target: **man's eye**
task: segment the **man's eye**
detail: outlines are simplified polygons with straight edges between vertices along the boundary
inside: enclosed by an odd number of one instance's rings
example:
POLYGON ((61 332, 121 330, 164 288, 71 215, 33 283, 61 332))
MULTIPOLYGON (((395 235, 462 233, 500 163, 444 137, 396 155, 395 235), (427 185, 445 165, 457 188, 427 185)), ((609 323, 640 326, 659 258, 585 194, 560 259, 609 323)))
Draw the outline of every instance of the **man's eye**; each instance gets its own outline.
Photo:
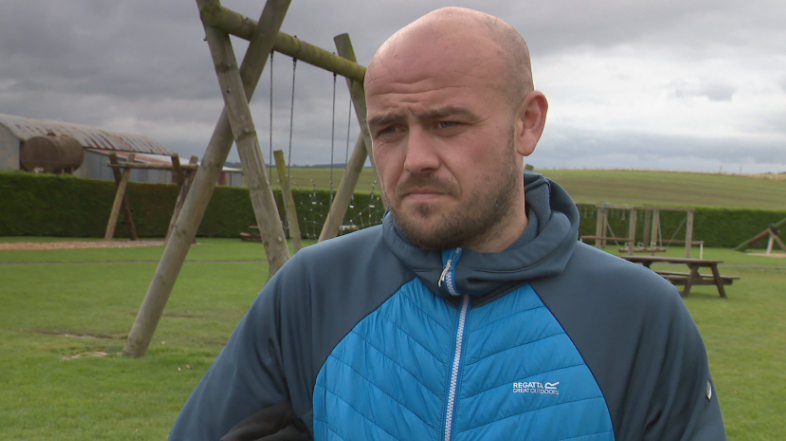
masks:
POLYGON ((447 129, 451 128, 456 127, 459 123, 452 121, 441 121, 437 123, 437 124, 440 129, 447 129))
POLYGON ((377 136, 379 136, 397 133, 401 131, 399 127, 397 126, 390 126, 379 129, 377 132, 377 136))

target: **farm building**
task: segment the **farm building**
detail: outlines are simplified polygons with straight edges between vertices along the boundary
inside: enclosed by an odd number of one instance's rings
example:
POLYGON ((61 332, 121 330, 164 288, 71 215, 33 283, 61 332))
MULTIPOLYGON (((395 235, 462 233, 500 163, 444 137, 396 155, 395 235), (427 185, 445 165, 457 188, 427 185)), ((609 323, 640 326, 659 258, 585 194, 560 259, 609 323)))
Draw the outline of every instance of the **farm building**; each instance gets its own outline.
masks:
MULTIPOLYGON (((60 173, 69 173, 79 177, 108 180, 114 180, 113 171, 105 165, 109 162, 109 155, 115 152, 120 163, 125 162, 131 153, 135 154, 135 163, 171 164, 171 156, 176 153, 151 138, 143 135, 116 132, 83 125, 0 114, 0 171, 18 170, 41 171, 60 173)), ((173 171, 169 170, 149 169, 132 169, 130 177, 130 181, 158 183, 174 183, 173 171)), ((241 186, 243 182, 242 170, 225 167, 217 184, 224 185, 241 186)), ((180 160, 187 162, 187 157, 180 160)))

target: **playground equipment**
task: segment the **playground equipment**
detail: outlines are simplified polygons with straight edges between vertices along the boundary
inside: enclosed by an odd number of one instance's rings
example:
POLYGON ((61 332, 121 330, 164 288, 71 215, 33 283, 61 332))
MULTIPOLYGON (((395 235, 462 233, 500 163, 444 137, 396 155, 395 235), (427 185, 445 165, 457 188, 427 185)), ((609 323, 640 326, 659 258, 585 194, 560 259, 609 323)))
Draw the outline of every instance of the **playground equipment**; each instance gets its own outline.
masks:
POLYGON ((368 157, 376 171, 368 130, 363 121, 366 111, 363 87, 364 67, 357 64, 348 35, 335 36, 338 56, 279 31, 291 0, 267 0, 258 22, 223 7, 216 0, 196 0, 225 105, 206 150, 200 166, 178 216, 160 262, 130 333, 123 352, 136 358, 145 354, 211 197, 223 165, 234 142, 237 146, 258 226, 272 275, 288 260, 289 254, 281 221, 279 217, 248 103, 254 92, 271 51, 278 52, 345 77, 347 81, 361 131, 320 235, 320 241, 337 235, 361 171, 368 157), (245 57, 239 68, 229 38, 230 34, 250 41, 245 57))
POLYGON ((681 207, 655 207, 604 203, 595 205, 597 211, 596 220, 596 234, 580 236, 582 240, 587 239, 594 240, 596 248, 605 248, 608 241, 623 242, 627 246, 619 250, 631 256, 638 252, 649 253, 653 254, 664 251, 663 243, 685 243, 685 257, 689 259, 692 245, 700 245, 700 258, 703 258, 703 241, 693 241, 694 209, 681 207), (661 234, 660 211, 686 211, 686 232, 684 240, 676 239, 663 239, 661 234), (615 237, 609 222, 609 216, 610 210, 620 210, 623 214, 628 213, 628 218, 629 225, 627 237, 615 237), (637 224, 639 211, 644 212, 644 228, 643 239, 640 243, 644 245, 636 249, 637 239, 637 224), (611 232, 611 236, 606 235, 611 232))
POLYGON ((768 242, 766 252, 766 254, 771 254, 775 242, 786 252, 786 244, 779 238, 780 231, 777 229, 786 224, 786 217, 780 221, 774 224, 770 224, 766 229, 752 238, 743 242, 735 248, 735 251, 745 251, 745 249, 753 245, 768 236, 768 242))
POLYGON ((112 153, 108 165, 113 171, 117 187, 115 198, 105 233, 104 240, 109 241, 113 238, 121 207, 122 207, 131 240, 138 240, 137 234, 126 192, 132 169, 161 170, 171 170, 179 188, 179 192, 166 237, 165 242, 168 241, 191 184, 194 174, 198 168, 198 159, 195 155, 190 158, 189 164, 180 164, 179 154, 172 154, 171 159, 171 164, 163 164, 141 163, 134 162, 135 154, 130 154, 127 158, 125 163, 119 163, 116 153, 112 153))

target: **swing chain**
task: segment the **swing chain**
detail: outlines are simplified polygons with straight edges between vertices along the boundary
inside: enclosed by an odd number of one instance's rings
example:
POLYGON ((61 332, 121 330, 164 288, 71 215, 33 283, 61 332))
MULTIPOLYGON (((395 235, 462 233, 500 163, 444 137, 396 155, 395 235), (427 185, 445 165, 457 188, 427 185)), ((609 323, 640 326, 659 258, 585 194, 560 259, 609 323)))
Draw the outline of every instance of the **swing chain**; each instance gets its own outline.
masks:
POLYGON ((335 126, 336 106, 336 90, 337 74, 333 71, 333 83, 332 106, 332 113, 331 136, 331 148, 330 171, 330 181, 329 202, 329 206, 332 206, 333 200, 334 178, 333 180, 334 157, 335 126))
MULTIPOLYGON (((347 122, 346 150, 345 151, 345 171, 348 165, 348 152, 350 140, 350 134, 351 120, 353 104, 352 100, 350 98, 349 102, 349 106, 347 122)), ((350 80, 350 89, 355 80, 350 80)))
POLYGON ((271 49, 269 66, 270 74, 270 80, 269 103, 269 168, 273 168, 274 164, 273 163, 274 159, 273 158, 273 93, 274 89, 273 74, 273 67, 274 55, 275 51, 271 49))
POLYGON ((287 171, 287 176, 288 180, 291 180, 291 161, 292 145, 294 113, 295 90, 296 78, 297 62, 297 58, 293 58, 293 63, 292 86, 291 96, 290 119, 289 144, 288 148, 287 171))

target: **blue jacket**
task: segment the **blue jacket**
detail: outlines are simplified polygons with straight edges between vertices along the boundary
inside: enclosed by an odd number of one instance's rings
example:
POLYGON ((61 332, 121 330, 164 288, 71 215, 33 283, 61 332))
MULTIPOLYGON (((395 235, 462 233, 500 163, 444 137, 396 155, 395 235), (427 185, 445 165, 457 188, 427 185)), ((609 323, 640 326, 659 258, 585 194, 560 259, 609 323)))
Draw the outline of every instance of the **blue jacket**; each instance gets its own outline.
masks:
POLYGON ((317 440, 724 440, 725 434, 701 336, 675 288, 652 271, 577 242, 579 218, 575 204, 557 184, 539 175, 525 172, 526 199, 530 223, 522 237, 502 253, 479 253, 469 249, 426 251, 410 243, 387 214, 383 224, 301 250, 267 284, 185 406, 170 435, 170 440, 218 440, 242 419, 286 401, 317 440))

